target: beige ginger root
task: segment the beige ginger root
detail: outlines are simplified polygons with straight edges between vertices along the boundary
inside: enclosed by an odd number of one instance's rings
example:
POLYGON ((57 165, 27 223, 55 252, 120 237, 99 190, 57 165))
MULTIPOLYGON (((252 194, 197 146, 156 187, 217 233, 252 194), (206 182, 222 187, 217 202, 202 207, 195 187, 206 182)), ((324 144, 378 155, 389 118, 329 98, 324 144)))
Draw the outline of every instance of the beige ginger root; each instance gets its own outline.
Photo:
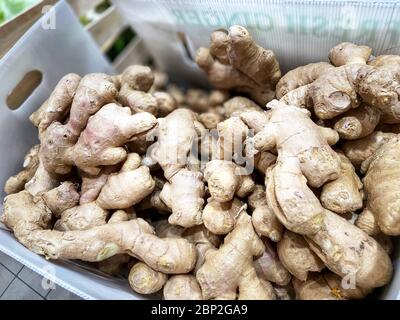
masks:
POLYGON ((223 243, 218 250, 207 252, 203 266, 197 271, 196 276, 202 290, 204 299, 236 299, 237 293, 239 289, 238 299, 272 299, 270 291, 264 285, 256 273, 253 263, 253 257, 261 255, 264 250, 264 245, 255 232, 252 225, 250 216, 243 212, 240 216, 233 231, 226 236, 223 243))
POLYGON ((196 130, 201 125, 197 120, 193 112, 186 109, 178 109, 171 113, 163 119, 159 119, 158 140, 155 150, 154 157, 160 165, 168 182, 164 184, 160 194, 160 199, 173 211, 168 220, 172 224, 176 224, 185 227, 189 227, 201 224, 202 220, 201 216, 204 203, 204 189, 203 176, 192 160, 191 152, 194 144, 198 142, 198 134, 196 130))
POLYGON ((259 236, 265 236, 275 242, 280 242, 284 229, 282 225, 268 205, 264 188, 260 185, 256 185, 256 186, 252 194, 249 195, 248 200, 249 207, 253 209, 252 216, 252 220, 253 226, 255 230, 259 236))
POLYGON ((320 272, 325 267, 323 262, 318 257, 310 248, 302 236, 287 230, 286 229, 281 241, 277 245, 277 251, 279 259, 284 266, 293 276, 302 281, 306 281, 308 276, 309 272, 320 272))
POLYGON ((69 209, 78 205, 80 197, 79 193, 77 191, 77 185, 69 181, 67 181, 62 183, 57 187, 46 192, 42 194, 43 199, 47 206, 56 217, 60 217, 60 216, 64 211, 69 209))
POLYGON ((320 62, 318 63, 311 63, 307 65, 296 68, 288 72, 281 78, 277 84, 276 89, 276 96, 279 100, 290 92, 294 90, 312 83, 318 78, 329 70, 335 68, 331 64, 324 62, 320 62))
POLYGON ((362 163, 364 161, 368 158, 381 146, 387 142, 392 138, 396 136, 395 134, 378 131, 376 131, 371 134, 363 138, 351 141, 345 141, 342 145, 342 149, 344 153, 354 166, 358 168, 362 163))
POLYGON ((268 106, 272 111, 270 120, 263 130, 258 133, 252 138, 248 138, 246 144, 246 154, 249 155, 263 151, 268 151, 276 148, 280 157, 284 156, 291 157, 298 159, 300 164, 302 173, 306 177, 309 184, 314 187, 320 187, 326 182, 337 178, 340 171, 340 160, 337 154, 331 149, 329 145, 335 144, 339 138, 336 132, 331 129, 317 126, 310 118, 307 110, 292 106, 288 106, 275 100, 269 103, 268 106), (297 119, 294 123, 287 119, 297 119))
POLYGON ((142 294, 150 294, 155 293, 162 289, 167 280, 167 275, 161 272, 154 270, 144 263, 142 262, 137 262, 131 269, 129 273, 128 280, 131 287, 135 292, 142 294))
POLYGON ((311 248, 331 271, 341 276, 351 273, 355 278, 358 286, 368 289, 384 285, 389 281, 392 273, 392 265, 389 257, 379 244, 372 238, 348 221, 334 213, 323 208, 315 195, 308 187, 301 171, 301 166, 297 159, 287 157, 278 162, 268 180, 267 191, 267 199, 279 220, 290 230, 304 235, 311 248), (290 186, 286 182, 291 181, 290 186))
POLYGON ((101 165, 114 165, 126 159, 127 153, 122 146, 136 135, 148 131, 156 125, 156 119, 150 114, 145 112, 132 115, 129 108, 123 108, 114 103, 110 103, 101 108, 94 116, 89 119, 86 127, 75 144, 75 138, 66 131, 64 126, 56 122, 51 125, 44 133, 42 139, 41 154, 41 158, 47 171, 62 174, 68 173, 73 165, 90 174, 99 174, 101 165))
POLYGON ((23 166, 23 170, 19 172, 19 173, 15 175, 10 177, 5 183, 4 190, 6 194, 16 193, 24 189, 25 184, 32 179, 39 165, 39 160, 38 156, 40 145, 35 145, 27 153, 24 158, 23 166))
POLYGON ((117 254, 126 253, 139 259, 155 270, 166 273, 186 273, 192 270, 196 261, 196 254, 194 246, 184 239, 177 239, 167 238, 161 239, 156 236, 152 227, 142 219, 136 219, 122 222, 103 225, 86 230, 82 230, 62 232, 48 229, 50 226, 51 212, 40 199, 34 198, 26 191, 22 191, 16 194, 9 195, 5 200, 3 218, 5 225, 11 229, 18 240, 31 251, 45 256, 52 259, 79 259, 84 261, 95 262, 104 260, 117 254))
POLYGON ((209 82, 216 88, 224 90, 231 90, 248 94, 253 100, 262 105, 271 100, 274 96, 274 92, 275 86, 281 75, 278 63, 272 51, 263 48, 257 45, 251 37, 248 31, 243 26, 233 26, 226 30, 218 30, 212 33, 210 48, 200 48, 197 53, 196 61, 200 68, 206 72, 209 82))
MULTIPOLYGON (((50 124, 56 121, 62 121, 69 111, 75 95, 79 86, 81 79, 79 75, 71 73, 61 78, 61 79, 58 83, 48 99, 42 104, 42 106, 29 117, 30 121, 38 128, 40 135, 50 126, 50 124)), ((83 91, 82 87, 78 90, 83 91)), ((87 78, 83 81, 86 82, 87 78)))
POLYGON ((397 187, 400 176, 400 172, 399 168, 400 164, 400 141, 399 137, 395 137, 381 147, 368 159, 363 164, 363 170, 367 172, 363 180, 365 190, 367 197, 367 207, 373 214, 382 232, 388 235, 400 235, 400 189, 397 187))
POLYGON ((203 300, 201 289, 197 281, 195 276, 188 274, 185 275, 174 275, 169 278, 166 282, 163 291, 163 296, 165 300, 203 300))
POLYGON ((372 107, 365 104, 362 104, 361 106, 355 109, 350 110, 345 113, 334 119, 334 129, 338 132, 341 139, 345 139, 352 140, 362 138, 374 132, 375 127, 379 124, 381 114, 377 109, 372 107))
POLYGON ((99 206, 105 209, 126 209, 138 203, 151 193, 155 187, 155 183, 150 174, 149 168, 145 166, 141 166, 141 160, 140 156, 134 153, 128 155, 127 159, 118 173, 114 173, 109 176, 106 183, 103 186, 97 199, 99 206))
POLYGON ((246 196, 253 191, 255 184, 251 176, 247 174, 243 168, 230 161, 220 160, 212 160, 206 164, 206 167, 204 171, 204 178, 208 185, 209 191, 213 199, 219 202, 224 202, 231 201, 235 195, 242 198, 246 196))
POLYGON ((230 201, 226 202, 219 202, 209 197, 208 202, 203 211, 203 222, 205 227, 211 232, 217 235, 222 235, 227 234, 233 230, 235 226, 237 219, 242 211, 246 209, 246 205, 242 202, 236 198, 230 201))
POLYGON ((280 286, 285 286, 289 284, 291 279, 291 275, 281 262, 279 259, 276 249, 273 246, 268 239, 264 238, 262 240, 264 244, 265 248, 264 252, 261 256, 254 260, 254 266, 256 270, 258 276, 263 279, 271 282, 276 284, 280 286))
POLYGON ((340 214, 350 213, 354 212, 363 207, 363 195, 362 190, 363 186, 360 179, 356 173, 354 168, 350 161, 342 153, 338 153, 341 161, 341 170, 337 179, 327 182, 322 188, 320 199, 322 204, 325 208, 340 214))

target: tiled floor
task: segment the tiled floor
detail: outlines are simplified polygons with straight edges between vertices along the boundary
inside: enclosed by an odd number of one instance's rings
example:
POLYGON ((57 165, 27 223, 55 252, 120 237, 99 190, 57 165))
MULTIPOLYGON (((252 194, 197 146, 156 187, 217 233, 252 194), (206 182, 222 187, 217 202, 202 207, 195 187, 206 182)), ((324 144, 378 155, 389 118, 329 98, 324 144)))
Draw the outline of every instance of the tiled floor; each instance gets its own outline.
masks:
POLYGON ((43 277, 1 252, 0 253, 0 300, 80 300, 81 298, 66 290, 58 286, 53 289, 44 289, 42 285, 43 277))

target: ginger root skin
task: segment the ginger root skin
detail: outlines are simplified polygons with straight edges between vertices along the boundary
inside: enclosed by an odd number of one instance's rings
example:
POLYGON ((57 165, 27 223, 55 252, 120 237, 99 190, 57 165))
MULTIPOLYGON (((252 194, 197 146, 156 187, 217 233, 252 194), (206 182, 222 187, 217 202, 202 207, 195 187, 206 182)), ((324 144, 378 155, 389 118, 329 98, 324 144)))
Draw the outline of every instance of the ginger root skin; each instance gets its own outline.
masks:
POLYGON ((34 176, 37 169, 39 165, 39 160, 38 156, 40 147, 40 145, 35 145, 27 153, 24 158, 23 166, 23 170, 17 174, 8 178, 5 184, 4 189, 5 193, 8 194, 16 193, 24 189, 26 183, 31 180, 34 176))
POLYGON ((261 256, 254 260, 254 266, 259 277, 263 279, 271 282, 276 284, 280 286, 285 286, 289 284, 291 279, 291 275, 281 262, 279 258, 276 250, 273 246, 268 239, 262 238, 263 242, 265 246, 265 250, 261 256))
POLYGON ((215 251, 208 251, 206 255, 204 265, 196 272, 196 277, 201 287, 204 299, 236 299, 237 295, 237 290, 239 289, 238 299, 271 299, 271 293, 264 285, 256 273, 253 263, 253 257, 261 255, 264 250, 264 245, 255 232, 252 225, 250 216, 243 212, 239 218, 233 231, 226 236, 222 245, 215 251))
POLYGON ((210 48, 200 48, 197 53, 196 62, 200 68, 204 70, 207 75, 209 82, 216 88, 224 90, 231 90, 248 94, 253 100, 262 105, 273 99, 275 86, 281 76, 279 64, 271 50, 265 49, 257 45, 251 37, 248 31, 243 26, 233 26, 226 30, 218 30, 212 33, 210 48))
POLYGON ((381 146, 387 142, 392 138, 396 136, 395 134, 378 131, 375 132, 363 138, 355 140, 349 141, 345 141, 342 145, 342 149, 344 153, 354 166, 358 168, 362 163, 364 161, 368 158, 381 146))
POLYGON ((293 276, 302 281, 306 281, 308 276, 309 272, 320 272, 325 266, 323 262, 319 258, 310 248, 302 236, 286 230, 281 241, 277 245, 277 252, 280 260, 283 265, 293 276))
POLYGON ((195 276, 188 274, 184 275, 174 275, 169 278, 166 282, 163 291, 163 296, 165 300, 203 300, 201 289, 197 281, 195 276))
POLYGON ((162 289, 168 278, 166 274, 154 270, 144 263, 142 262, 137 262, 131 269, 129 273, 128 280, 131 287, 135 292, 142 294, 150 294, 155 293, 162 289))
POLYGON ((381 116, 380 111, 373 107, 363 104, 361 106, 355 109, 350 110, 336 118, 334 124, 334 129, 338 132, 341 139, 353 140, 358 139, 365 137, 374 132, 374 130, 379 123, 381 116))
POLYGON ((206 167, 204 171, 204 178, 208 185, 209 191, 213 199, 219 202, 224 202, 231 201, 236 194, 239 197, 244 197, 253 191, 255 184, 250 175, 246 174, 243 169, 243 168, 230 161, 222 160, 212 160, 206 164, 206 167))
POLYGON ((156 236, 153 229, 147 222, 140 218, 122 222, 102 225, 85 230, 68 231, 62 232, 48 229, 50 226, 51 212, 40 199, 35 199, 26 191, 22 191, 16 194, 9 195, 5 200, 3 218, 5 225, 11 229, 18 240, 31 251, 51 259, 78 259, 91 262, 99 262, 117 254, 126 253, 141 260, 153 269, 165 273, 186 273, 192 270, 196 261, 196 254, 195 247, 186 240, 169 238, 161 239, 156 236), (142 246, 134 245, 140 242, 142 246), (160 253, 154 256, 154 252, 160 253))
POLYGON ((338 153, 341 161, 341 170, 337 179, 326 183, 322 188, 320 199, 323 206, 328 209, 339 214, 343 214, 355 212, 363 207, 363 195, 362 191, 363 185, 354 168, 350 161, 342 153, 338 153))
POLYGON ((367 197, 367 207, 373 214, 382 232, 393 236, 400 235, 400 190, 397 186, 397 182, 400 177, 400 141, 399 137, 395 137, 381 147, 368 159, 363 164, 364 170, 366 170, 366 174, 363 180, 365 190, 367 197))

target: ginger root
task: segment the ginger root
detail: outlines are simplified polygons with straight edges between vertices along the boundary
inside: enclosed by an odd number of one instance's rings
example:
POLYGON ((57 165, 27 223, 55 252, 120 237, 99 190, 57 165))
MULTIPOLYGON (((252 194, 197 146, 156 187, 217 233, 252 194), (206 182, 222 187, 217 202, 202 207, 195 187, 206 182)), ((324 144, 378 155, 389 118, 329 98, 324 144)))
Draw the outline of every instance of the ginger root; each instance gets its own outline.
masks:
POLYGON ((367 210, 371 211, 376 220, 379 227, 382 232, 388 235, 400 235, 400 205, 399 200, 400 194, 400 190, 397 186, 397 182, 400 177, 400 172, 399 168, 400 164, 400 141, 399 137, 395 137, 381 147, 368 159, 363 163, 364 171, 366 170, 366 174, 363 180, 365 190, 367 197, 367 210))
POLYGON ((194 246, 184 239, 177 239, 167 238, 161 239, 156 236, 152 227, 142 219, 135 219, 118 223, 107 224, 84 230, 69 231, 63 232, 47 229, 50 227, 51 213, 41 199, 33 198, 26 190, 7 196, 5 200, 3 218, 5 225, 11 229, 18 240, 31 251, 51 259, 79 259, 84 261, 95 262, 104 260, 117 254, 126 253, 141 260, 155 270, 166 273, 186 273, 192 270, 196 261, 196 254, 194 246), (141 242, 141 246, 135 245, 141 242))
POLYGON ((19 172, 19 173, 15 175, 10 177, 6 182, 4 188, 5 193, 8 194, 16 193, 24 189, 26 183, 32 179, 39 165, 39 160, 38 156, 40 145, 35 145, 27 153, 24 158, 23 166, 23 170, 19 172))
POLYGON ((277 252, 280 260, 283 265, 293 276, 302 281, 306 281, 308 277, 309 272, 320 272, 325 266, 323 262, 319 258, 310 248, 302 236, 286 230, 281 240, 277 246, 277 252))
POLYGON ((264 188, 260 185, 256 185, 255 189, 251 195, 249 195, 248 200, 249 207, 253 209, 252 216, 252 221, 254 228, 258 235, 267 237, 273 241, 278 242, 281 240, 283 232, 283 226, 268 205, 264 188))
POLYGON ((327 209, 340 214, 350 213, 362 208, 363 204, 363 197, 362 190, 363 186, 360 179, 356 173, 354 168, 350 161, 342 153, 338 153, 341 161, 341 170, 337 179, 327 182, 322 188, 320 197, 322 205, 327 209))
POLYGON ((163 296, 165 300, 203 300, 201 289, 197 281, 195 276, 191 275, 172 275, 166 282, 163 291, 163 296))
POLYGON ((200 48, 197 53, 196 62, 206 73, 209 81, 216 88, 224 90, 231 90, 244 93, 249 94, 252 99, 261 105, 263 105, 274 97, 274 92, 275 86, 281 75, 279 64, 271 50, 264 49, 256 44, 246 29, 241 26, 234 26, 226 30, 219 30, 212 33, 210 48, 200 48))
POLYGON ((134 291, 143 294, 150 294, 155 293, 162 289, 162 288, 167 281, 167 275, 161 272, 156 271, 151 268, 146 264, 142 262, 137 262, 131 269, 129 273, 128 280, 131 287, 134 291))
POLYGON ((250 216, 243 212, 240 216, 233 231, 226 236, 223 243, 218 250, 207 252, 203 266, 197 271, 196 276, 202 290, 204 299, 235 299, 237 295, 237 290, 239 289, 238 299, 272 299, 271 293, 258 276, 253 265, 253 257, 261 255, 264 250, 264 245, 255 232, 252 225, 250 216), (229 255, 229 259, 225 258, 229 255))

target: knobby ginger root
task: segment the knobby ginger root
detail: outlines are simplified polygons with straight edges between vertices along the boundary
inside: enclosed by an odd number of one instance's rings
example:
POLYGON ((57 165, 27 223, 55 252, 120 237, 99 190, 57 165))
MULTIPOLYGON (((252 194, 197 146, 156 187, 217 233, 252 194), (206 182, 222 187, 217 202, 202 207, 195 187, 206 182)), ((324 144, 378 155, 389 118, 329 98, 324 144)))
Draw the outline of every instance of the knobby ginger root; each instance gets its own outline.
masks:
POLYGON ((204 189, 203 176, 190 156, 194 143, 198 141, 198 133, 196 129, 203 126, 197 120, 195 114, 189 110, 183 109, 176 110, 160 121, 158 131, 158 140, 155 151, 155 158, 163 170, 165 178, 169 181, 164 186, 160 194, 160 199, 172 210, 172 214, 169 218, 170 223, 187 227, 202 224, 202 210, 204 203, 204 189))
POLYGON ((272 51, 263 48, 257 45, 244 27, 238 26, 234 26, 226 30, 219 30, 212 33, 210 48, 200 48, 197 53, 196 61, 200 68, 206 72, 208 79, 213 86, 219 89, 243 92, 250 95, 253 100, 262 105, 271 100, 274 96, 274 88, 281 75, 278 63, 272 51))
POLYGON ((163 291, 163 296, 165 300, 203 300, 201 289, 197 281, 195 276, 187 274, 189 275, 174 275, 169 278, 166 282, 163 291))
POLYGON ((325 267, 323 262, 318 257, 310 248, 302 236, 286 230, 281 241, 277 244, 277 251, 280 261, 289 272, 298 279, 302 281, 308 280, 307 279, 309 272, 320 272, 325 267))
POLYGON ((131 269, 129 273, 128 280, 131 287, 134 291, 143 294, 150 294, 155 293, 162 289, 162 288, 167 281, 167 275, 161 272, 154 270, 144 263, 142 262, 137 262, 131 269))
POLYGON ((82 230, 62 232, 48 229, 50 225, 51 212, 40 199, 35 199, 26 191, 22 191, 16 194, 9 195, 5 200, 3 218, 5 225, 11 229, 18 240, 31 251, 45 256, 51 259, 79 259, 84 261, 95 262, 104 260, 117 254, 126 253, 141 260, 155 270, 166 273, 186 273, 192 270, 196 261, 196 254, 194 246, 184 239, 168 238, 161 239, 156 236, 152 227, 142 219, 136 219, 122 222, 103 225, 86 230, 82 230))
POLYGON ((298 88, 309 84, 313 82, 323 74, 335 67, 330 64, 325 62, 320 62, 318 63, 313 63, 303 66, 294 69, 288 72, 281 78, 277 84, 276 89, 276 96, 279 100, 290 92, 298 88))
POLYGON ((138 203, 151 193, 155 187, 155 183, 147 166, 140 166, 141 162, 141 159, 139 155, 132 153, 128 155, 127 159, 118 173, 111 174, 102 188, 98 197, 97 202, 99 206, 105 209, 126 209, 138 203))
POLYGON ((308 187, 300 168, 300 164, 296 158, 286 158, 278 162, 268 180, 267 191, 267 199, 279 220, 290 230, 304 235, 311 248, 331 271, 341 276, 351 274, 355 277, 358 287, 369 289, 385 285, 390 279, 392 272, 392 265, 389 257, 378 243, 364 232, 343 218, 332 212, 323 208, 315 195, 308 187), (289 187, 285 181, 292 181, 289 187))
POLYGON ((295 289, 297 299, 304 300, 336 300, 359 299, 363 298, 370 292, 367 290, 355 287, 355 285, 347 285, 341 278, 334 274, 329 272, 319 274, 312 274, 307 280, 302 282, 298 279, 293 279, 293 285, 295 289))
POLYGON ((256 270, 258 276, 265 280, 269 281, 276 284, 280 286, 285 286, 289 284, 291 279, 291 275, 281 262, 276 251, 276 250, 268 240, 264 238, 263 242, 265 246, 265 250, 261 256, 254 260, 254 266, 256 270))
POLYGON ((283 232, 283 226, 277 218, 271 209, 268 205, 264 188, 260 185, 256 185, 255 189, 252 194, 250 194, 248 198, 248 202, 249 206, 253 209, 252 217, 252 221, 254 228, 258 235, 267 237, 275 242, 280 242, 283 232))
POLYGON ((337 179, 327 182, 322 188, 320 198, 322 204, 325 208, 340 214, 350 213, 362 208, 363 204, 362 184, 360 179, 356 173, 354 168, 350 161, 342 153, 338 153, 341 161, 341 170, 337 179))
POLYGON ((381 114, 377 109, 364 104, 359 107, 355 109, 351 110, 336 118, 335 119, 334 128, 339 134, 340 138, 345 139, 352 140, 362 138, 372 133, 379 122, 381 114))
POLYGON ((246 196, 253 191, 255 184, 250 175, 246 174, 243 168, 230 161, 220 160, 212 160, 206 164, 206 167, 204 171, 204 178, 208 185, 209 191, 213 199, 220 202, 224 202, 231 201, 234 197, 236 195, 241 198, 246 196))
POLYGON ((388 133, 377 131, 366 137, 352 141, 345 141, 342 146, 342 149, 344 153, 354 166, 359 167, 361 163, 371 156, 378 148, 387 142, 396 135, 392 133, 388 133))
POLYGON ((40 145, 36 145, 30 149, 24 158, 23 166, 23 170, 19 172, 19 173, 15 175, 10 177, 6 182, 4 188, 5 193, 9 194, 18 192, 24 189, 26 183, 32 179, 39 165, 38 152, 39 154, 40 145))
MULTIPOLYGON (((30 121, 37 127, 40 133, 47 129, 50 124, 56 121, 62 121, 69 111, 75 95, 80 83, 81 79, 79 75, 71 73, 64 76, 58 83, 48 99, 42 104, 42 106, 29 117, 30 121)), ((80 92, 84 89, 80 88, 80 92)))
POLYGON ((230 201, 226 202, 219 202, 211 198, 208 201, 208 202, 203 211, 203 222, 206 228, 213 233, 218 235, 222 235, 227 234, 232 231, 235 226, 237 219, 242 211, 246 209, 246 205, 236 198, 230 201))
POLYGON ((398 180, 400 177, 400 141, 399 137, 395 137, 381 147, 368 159, 363 164, 364 170, 366 174, 363 180, 365 190, 367 197, 367 210, 371 211, 376 220, 379 227, 382 232, 388 235, 400 235, 400 190, 398 187, 398 180))
POLYGON ((226 236, 223 243, 218 250, 207 252, 203 266, 197 271, 196 276, 202 290, 204 299, 236 299, 237 293, 239 289, 238 299, 272 299, 271 292, 266 288, 257 275, 253 263, 253 257, 261 255, 264 250, 264 245, 255 232, 252 225, 250 216, 243 212, 239 218, 233 231, 226 236))
POLYGON ((336 132, 331 129, 317 126, 310 118, 308 112, 303 109, 292 106, 288 106, 278 101, 271 101, 268 106, 272 111, 270 120, 263 130, 258 133, 252 138, 248 138, 246 142, 246 154, 249 155, 263 151, 268 151, 276 147, 280 157, 284 156, 291 157, 298 159, 303 174, 311 186, 319 187, 326 182, 337 178, 340 171, 340 160, 337 154, 331 149, 329 145, 335 144, 339 138, 336 132), (291 122, 290 119, 297 119, 291 122))
POLYGON ((124 70, 124 71, 119 78, 120 90, 118 94, 118 100, 122 105, 127 106, 134 112, 148 112, 156 116, 164 116, 176 109, 177 105, 175 100, 169 93, 157 91, 150 93, 148 92, 153 84, 154 76, 149 67, 137 65, 133 65, 124 70))
POLYGON ((136 135, 148 131, 156 125, 156 119, 150 114, 145 112, 132 115, 130 109, 121 107, 113 102, 101 108, 94 116, 89 119, 86 127, 75 144, 73 136, 71 136, 64 130, 64 126, 54 122, 44 133, 42 140, 41 154, 45 167, 47 171, 62 174, 68 173, 74 164, 80 169, 90 174, 98 174, 100 170, 99 166, 106 165, 114 165, 126 159, 127 153, 122 146, 136 135), (97 129, 102 127, 102 131, 97 129))
POLYGON ((43 199, 47 206, 56 217, 60 217, 61 214, 66 210, 76 206, 79 202, 80 196, 77 190, 77 185, 71 182, 67 181, 62 183, 57 187, 42 194, 43 199))

